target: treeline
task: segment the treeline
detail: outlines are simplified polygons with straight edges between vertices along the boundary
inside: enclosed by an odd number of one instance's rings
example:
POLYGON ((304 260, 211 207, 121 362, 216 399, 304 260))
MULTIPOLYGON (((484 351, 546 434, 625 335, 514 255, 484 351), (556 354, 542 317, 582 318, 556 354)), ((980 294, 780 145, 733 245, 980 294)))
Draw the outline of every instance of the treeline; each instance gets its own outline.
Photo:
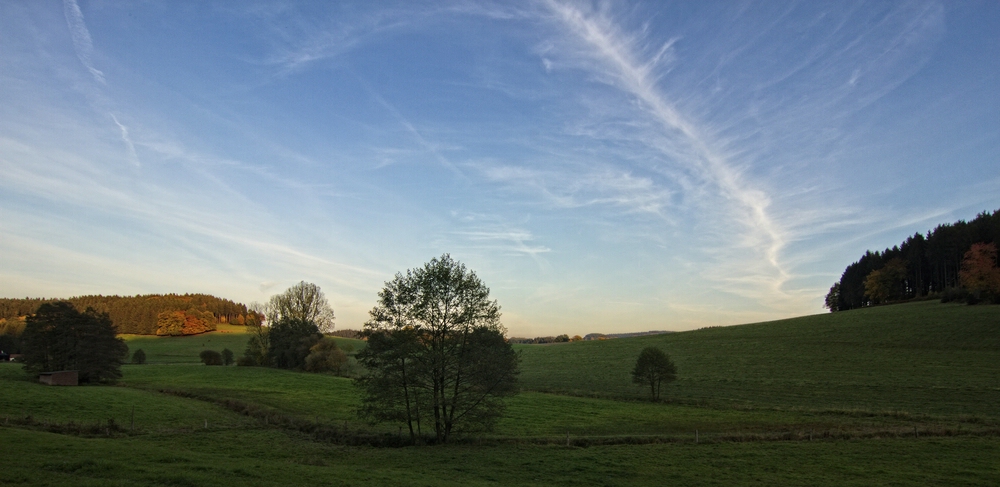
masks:
POLYGON ((506 340, 508 343, 515 344, 537 344, 560 343, 583 340, 583 337, 578 335, 571 337, 566 334, 556 336, 550 336, 530 338, 520 337, 512 337, 506 340))
POLYGON ((626 338, 644 336, 672 333, 671 331, 659 330, 651 330, 653 331, 617 333, 610 334, 594 333, 588 334, 584 336, 584 340, 604 340, 618 338, 626 338))
POLYGON ((1000 241, 1000 209, 990 213, 985 211, 969 222, 960 220, 952 224, 942 224, 924 235, 916 233, 897 246, 881 251, 867 251, 861 259, 847 267, 838 282, 834 284, 826 298, 826 307, 833 311, 854 309, 890 301, 897 301, 944 294, 951 289, 957 289, 961 286, 960 277, 963 260, 974 244, 995 244, 1000 241))
POLYGON ((618 338, 634 337, 670 333, 669 331, 647 331, 643 332, 634 332, 609 334, 595 333, 588 334, 582 337, 578 335, 571 337, 567 334, 555 336, 546 336, 530 338, 520 337, 510 337, 507 341, 513 344, 539 344, 560 343, 578 341, 603 340, 618 338))
POLYGON ((167 294, 163 295, 109 296, 95 295, 75 297, 67 299, 30 298, 18 299, 0 298, 0 320, 12 320, 35 313, 42 304, 64 301, 68 301, 81 312, 89 307, 100 313, 108 313, 118 334, 165 335, 186 335, 215 330, 217 324, 224 323, 244 325, 248 311, 245 305, 229 300, 205 294, 167 294))

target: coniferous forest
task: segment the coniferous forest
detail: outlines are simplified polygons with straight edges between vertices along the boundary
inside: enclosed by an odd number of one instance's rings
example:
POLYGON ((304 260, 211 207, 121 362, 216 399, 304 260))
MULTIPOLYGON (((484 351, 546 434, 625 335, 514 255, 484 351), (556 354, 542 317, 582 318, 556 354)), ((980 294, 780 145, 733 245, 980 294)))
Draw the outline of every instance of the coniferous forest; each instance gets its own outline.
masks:
POLYGON ((89 307, 100 313, 108 313, 118 334, 165 335, 187 335, 213 331, 218 323, 244 324, 248 311, 245 305, 229 300, 205 294, 167 294, 163 295, 112 296, 94 295, 82 296, 65 299, 31 298, 18 299, 0 298, 0 319, 15 319, 35 313, 40 305, 60 301, 69 301, 78 311, 84 311, 89 307))
POLYGON ((957 289, 961 286, 960 273, 964 256, 976 244, 1000 244, 1000 209, 990 213, 984 211, 972 220, 939 225, 925 235, 916 233, 900 244, 881 251, 868 251, 857 261, 847 267, 838 282, 834 284, 826 298, 826 306, 833 311, 854 309, 890 301, 898 301, 940 295, 945 298, 948 291, 957 289), (866 279, 872 288, 872 280, 868 278, 876 271, 880 271, 890 282, 883 299, 873 298, 871 289, 866 294, 866 279))

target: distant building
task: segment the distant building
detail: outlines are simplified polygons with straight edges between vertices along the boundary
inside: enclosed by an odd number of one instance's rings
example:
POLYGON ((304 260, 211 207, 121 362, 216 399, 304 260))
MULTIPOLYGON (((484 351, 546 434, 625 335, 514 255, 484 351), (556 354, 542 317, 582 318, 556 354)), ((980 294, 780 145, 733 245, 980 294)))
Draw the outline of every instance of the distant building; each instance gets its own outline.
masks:
POLYGON ((39 382, 47 385, 78 386, 79 380, 78 371, 72 370, 70 371, 65 371, 47 372, 39 374, 39 382))

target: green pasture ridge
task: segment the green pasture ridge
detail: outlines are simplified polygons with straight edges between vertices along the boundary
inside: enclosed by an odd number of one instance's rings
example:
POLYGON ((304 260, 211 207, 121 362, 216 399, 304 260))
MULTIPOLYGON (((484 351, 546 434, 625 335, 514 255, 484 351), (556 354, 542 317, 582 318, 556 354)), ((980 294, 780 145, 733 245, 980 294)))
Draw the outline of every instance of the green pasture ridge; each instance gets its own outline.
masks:
POLYGON ((677 380, 663 387, 664 400, 686 404, 707 404, 716 407, 739 407, 882 412, 999 417, 1000 385, 1000 306, 972 306, 928 301, 824 314, 763 323, 623 339, 522 346, 522 385, 525 389, 571 395, 641 400, 648 393, 630 382, 630 370, 643 347, 656 346, 668 353, 678 367, 677 380))

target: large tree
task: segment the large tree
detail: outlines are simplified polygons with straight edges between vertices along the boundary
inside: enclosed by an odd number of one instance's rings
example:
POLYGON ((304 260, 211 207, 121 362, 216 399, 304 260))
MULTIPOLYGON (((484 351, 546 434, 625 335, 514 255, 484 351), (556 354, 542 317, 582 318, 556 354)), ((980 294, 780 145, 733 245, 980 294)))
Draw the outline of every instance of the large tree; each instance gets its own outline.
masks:
POLYGON ((315 284, 302 281, 280 294, 272 296, 266 306, 266 314, 269 327, 283 319, 288 320, 297 320, 314 323, 322 333, 334 330, 334 312, 320 287, 315 284))
POLYGON ((642 350, 632 371, 633 382, 644 386, 648 385, 650 389, 650 398, 654 401, 659 400, 661 391, 662 383, 676 380, 676 367, 667 354, 657 347, 647 347, 642 350))
POLYGON ((120 368, 128 353, 128 348, 124 341, 117 337, 111 320, 107 313, 99 313, 90 308, 80 314, 69 301, 42 304, 33 315, 28 316, 22 338, 22 347, 25 369, 32 374, 65 370, 78 370, 80 382, 113 382, 121 377, 120 368))
POLYGON ((519 358, 504 337, 505 330, 500 322, 500 306, 489 298, 489 290, 472 271, 446 254, 386 283, 362 333, 369 343, 357 356, 359 363, 367 369, 367 374, 356 381, 362 392, 362 403, 358 414, 372 422, 396 421, 406 423, 413 441, 423 437, 424 428, 432 428, 435 440, 444 444, 454 432, 490 431, 505 409, 504 398, 516 394, 519 358))

